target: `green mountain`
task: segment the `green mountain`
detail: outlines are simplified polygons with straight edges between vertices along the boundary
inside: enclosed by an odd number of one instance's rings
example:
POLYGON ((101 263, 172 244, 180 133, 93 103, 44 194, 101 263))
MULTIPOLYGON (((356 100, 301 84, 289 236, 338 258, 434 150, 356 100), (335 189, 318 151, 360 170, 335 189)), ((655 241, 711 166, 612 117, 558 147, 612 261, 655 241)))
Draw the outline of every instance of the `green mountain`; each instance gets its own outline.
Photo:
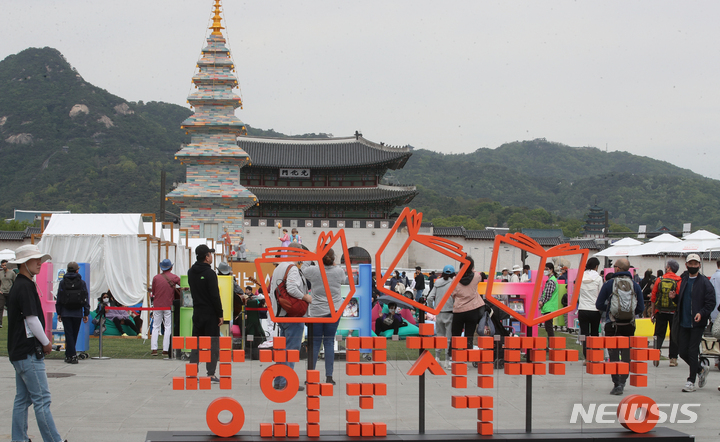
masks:
MULTIPOLYGON (((85 81, 57 50, 47 47, 41 49, 31 48, 5 58, 0 65, 0 174, 3 178, 3 188, 0 194, 0 214, 10 218, 13 209, 69 210, 76 212, 158 212, 160 197, 160 170, 167 170, 168 192, 170 184, 185 180, 185 169, 173 156, 183 143, 189 143, 190 139, 180 128, 181 122, 192 114, 191 110, 177 105, 157 102, 129 102, 85 81)), ((259 130, 248 126, 249 134, 263 136, 285 136, 273 130, 259 130)), ((326 137, 326 134, 305 134, 297 137, 326 137)))
POLYGON ((415 150, 404 169, 395 172, 394 178, 401 182, 412 182, 422 190, 410 205, 427 213, 429 219, 444 225, 442 218, 448 215, 459 215, 496 225, 514 226, 510 216, 516 215, 517 210, 506 210, 506 214, 494 211, 499 216, 489 219, 486 212, 497 202, 502 206, 531 209, 544 209, 548 214, 537 212, 536 217, 552 215, 583 220, 594 203, 607 210, 612 221, 636 229, 638 224, 647 224, 650 231, 665 224, 672 230, 681 230, 682 223, 691 222, 693 227, 720 231, 720 183, 669 163, 624 152, 605 152, 595 148, 577 148, 539 139, 505 144, 495 149, 481 148, 472 153, 447 155, 425 150, 415 150))
MULTIPOLYGON (((0 216, 10 217, 13 209, 70 210, 74 212, 158 212, 160 197, 160 169, 167 170, 168 185, 185 180, 185 169, 173 156, 189 138, 180 128, 180 123, 192 113, 188 108, 160 102, 129 102, 85 81, 57 50, 50 48, 29 48, 0 62, 0 174, 4 180, 0 196, 0 216)), ((468 154, 443 154, 416 149, 404 169, 394 172, 394 181, 417 184, 421 192, 411 203, 437 225, 465 225, 466 229, 508 225, 513 231, 525 227, 560 227, 570 236, 579 233, 589 206, 596 202, 610 213, 614 230, 646 223, 651 230, 662 225, 678 230, 683 222, 692 222, 694 227, 720 231, 720 187, 717 182, 664 162, 623 152, 605 152, 592 148, 576 148, 542 140, 508 143, 496 149, 483 148, 468 154)), ((271 129, 262 130, 247 126, 251 136, 285 136, 271 129)), ((329 134, 305 134, 296 137, 325 137, 329 134)))

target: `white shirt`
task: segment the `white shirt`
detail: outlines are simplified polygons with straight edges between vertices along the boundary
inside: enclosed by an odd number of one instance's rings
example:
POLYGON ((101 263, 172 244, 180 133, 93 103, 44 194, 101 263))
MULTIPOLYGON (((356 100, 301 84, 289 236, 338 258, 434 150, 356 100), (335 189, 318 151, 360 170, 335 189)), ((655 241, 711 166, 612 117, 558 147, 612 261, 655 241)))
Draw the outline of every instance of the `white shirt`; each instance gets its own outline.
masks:
POLYGON ((596 270, 585 270, 582 281, 579 298, 578 310, 582 310, 597 311, 596 304, 597 298, 603 283, 602 278, 596 270))
POLYGON ((520 282, 520 278, 517 274, 513 273, 510 278, 510 282, 513 283, 518 283, 520 282))
POLYGON ((525 282, 530 282, 530 279, 529 274, 525 273, 524 273, 521 275, 520 282, 524 283, 525 282))

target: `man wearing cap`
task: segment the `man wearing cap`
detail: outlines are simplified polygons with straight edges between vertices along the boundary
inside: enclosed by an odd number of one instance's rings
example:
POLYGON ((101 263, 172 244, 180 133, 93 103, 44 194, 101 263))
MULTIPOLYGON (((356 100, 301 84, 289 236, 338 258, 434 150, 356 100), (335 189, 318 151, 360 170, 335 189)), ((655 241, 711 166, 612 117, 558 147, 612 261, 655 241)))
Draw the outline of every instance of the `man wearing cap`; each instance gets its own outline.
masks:
POLYGON ((520 277, 521 277, 522 267, 519 265, 514 265, 512 269, 513 273, 510 277, 510 281, 509 282, 513 283, 517 283, 521 282, 520 277))
POLYGON ((689 254, 686 259, 687 272, 683 273, 676 293, 670 293, 670 297, 676 299, 678 312, 674 315, 672 328, 676 331, 675 335, 678 343, 679 355, 689 366, 689 375, 682 392, 692 392, 696 390, 695 383, 697 377, 699 388, 704 388, 709 367, 699 365, 699 346, 710 315, 715 306, 715 293, 712 285, 707 278, 700 273, 701 259, 697 254, 689 254))
MULTIPOLYGON (((211 265, 215 251, 204 244, 200 244, 196 249, 196 261, 188 271, 188 281, 193 301, 193 336, 203 336, 220 337, 220 327, 223 323, 223 311, 219 293, 218 278, 211 265)), ((215 374, 219 353, 219 342, 218 338, 212 338, 211 361, 206 364, 207 374, 213 382, 220 382, 215 374)), ((190 357, 190 363, 199 363, 199 355, 197 350, 192 350, 190 357)))
POLYGON ((153 327, 151 337, 151 355, 155 357, 158 353, 158 347, 157 342, 162 322, 164 324, 163 345, 163 355, 168 356, 170 340, 172 333, 172 307, 174 299, 175 287, 180 284, 180 278, 171 272, 174 264, 168 259, 164 259, 158 264, 161 272, 153 277, 151 288, 154 308, 161 308, 167 310, 153 310, 153 327))
POLYGON ((38 427, 43 441, 62 441, 50 411, 51 398, 44 363, 44 355, 51 353, 52 345, 45 332, 45 316, 37 289, 33 278, 40 272, 42 263, 50 259, 49 255, 41 253, 36 245, 24 245, 15 250, 16 258, 8 263, 8 267, 19 267, 19 273, 10 291, 8 298, 8 341, 7 345, 9 358, 16 371, 16 390, 12 418, 11 441, 28 441, 28 407, 33 404, 38 427))
POLYGON ((90 310, 88 289, 86 283, 82 279, 79 273, 79 265, 75 262, 69 262, 66 267, 66 272, 59 284, 57 294, 56 311, 58 316, 58 320, 62 322, 65 333, 65 363, 78 364, 78 360, 76 352, 76 344, 80 329, 81 321, 87 323, 90 310))
POLYGON ((0 271, 0 328, 4 327, 3 326, 3 321, 4 311, 6 303, 6 299, 14 282, 16 278, 16 273, 12 270, 8 269, 7 264, 8 260, 3 259, 0 264, 2 268, 0 271))
MULTIPOLYGON (((448 368, 450 364, 450 344, 452 336, 452 326, 454 298, 450 295, 447 300, 436 317, 435 333, 439 337, 447 337, 448 345, 445 351, 445 367, 448 368)), ((436 308, 439 303, 444 297, 455 275, 455 268, 451 265, 445 265, 441 277, 436 280, 433 287, 428 294, 427 305, 436 308)), ((436 360, 440 360, 442 349, 436 349, 436 360)))

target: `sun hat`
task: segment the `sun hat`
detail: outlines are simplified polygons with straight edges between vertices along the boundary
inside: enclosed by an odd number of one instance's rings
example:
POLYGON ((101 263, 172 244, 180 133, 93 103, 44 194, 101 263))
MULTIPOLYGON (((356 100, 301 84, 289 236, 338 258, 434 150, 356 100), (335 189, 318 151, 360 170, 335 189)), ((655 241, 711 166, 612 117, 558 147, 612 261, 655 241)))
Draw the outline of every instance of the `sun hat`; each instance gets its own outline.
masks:
POLYGON ((694 261, 701 262, 701 259, 698 254, 689 254, 686 259, 686 263, 687 263, 694 260, 694 261))
POLYGON ((453 266, 451 265, 445 265, 443 269, 443 274, 450 275, 455 273, 455 270, 453 266))
POLYGON ((222 262, 218 264, 217 268, 218 272, 222 275, 228 275, 232 274, 232 270, 230 266, 225 262, 222 262))
POLYGON ((163 259, 159 264, 160 269, 163 271, 169 270, 169 269, 173 267, 173 263, 168 259, 163 259))
POLYGON ((512 269, 513 272, 520 271, 522 271, 522 267, 519 265, 514 265, 512 269))
POLYGON ((16 258, 7 262, 7 268, 16 268, 18 264, 22 264, 26 262, 31 259, 41 258, 41 264, 51 259, 51 256, 48 254, 43 254, 39 249, 37 245, 32 244, 28 244, 18 247, 15 251, 16 258))
POLYGON ((509 269, 507 267, 503 267, 501 271, 501 272, 504 271, 508 271, 509 269))

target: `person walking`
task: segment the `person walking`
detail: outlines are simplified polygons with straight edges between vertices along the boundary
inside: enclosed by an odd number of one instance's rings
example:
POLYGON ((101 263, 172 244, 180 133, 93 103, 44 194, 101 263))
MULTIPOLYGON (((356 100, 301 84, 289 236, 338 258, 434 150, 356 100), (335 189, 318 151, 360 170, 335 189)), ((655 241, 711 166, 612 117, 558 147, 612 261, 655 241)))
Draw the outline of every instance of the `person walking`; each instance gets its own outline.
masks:
MULTIPOLYGON (((655 348, 661 349, 669 327, 670 329, 669 356, 669 367, 676 367, 678 364, 677 358, 679 353, 677 340, 673 330, 672 325, 677 307, 676 300, 669 295, 672 293, 677 293, 678 285, 682 278, 675 273, 679 270, 679 263, 673 259, 669 259, 666 263, 666 267, 664 275, 656 279, 651 290, 651 295, 650 299, 651 305, 650 311, 651 317, 651 321, 655 324, 654 333, 656 338, 655 343, 655 348)), ((654 366, 659 366, 659 361, 653 361, 654 366)))
MULTIPOLYGON (((617 260, 613 267, 615 271, 612 278, 603 284, 596 302, 596 308, 607 312, 606 316, 608 320, 605 324, 605 336, 635 336, 635 316, 641 314, 644 309, 644 300, 640 285, 633 281, 629 262, 625 257, 617 260)), ((614 374, 610 376, 614 386, 609 394, 622 396, 628 376, 627 374, 622 375, 614 374)), ((608 349, 609 361, 614 362, 622 361, 630 363, 630 348, 624 349, 608 349)))
POLYGON ((677 312, 674 316, 672 328, 676 330, 675 334, 678 343, 679 355, 689 366, 689 375, 685 385, 682 389, 683 392, 692 392, 696 390, 695 385, 696 377, 698 381, 698 388, 704 388, 710 366, 702 366, 699 362, 699 348, 703 333, 711 313, 715 307, 715 292, 713 286, 705 276, 700 273, 701 265, 701 260, 698 254, 689 254, 686 259, 686 271, 681 276, 681 280, 676 294, 669 295, 677 301, 677 312))
POLYGON ((289 246, 291 242, 290 240, 290 236, 287 229, 282 229, 283 235, 277 239, 281 241, 281 247, 287 247, 289 246))
MULTIPOLYGON (((551 262, 546 262, 544 273, 547 278, 539 303, 540 311, 542 315, 544 315, 558 310, 559 306, 559 288, 556 276, 554 270, 554 264, 551 262)), ((544 324, 548 337, 554 337, 553 319, 548 319, 544 324)))
POLYGON ((425 278, 420 266, 415 267, 414 282, 415 282, 414 291, 415 301, 420 302, 420 299, 423 295, 425 288, 425 278))
MULTIPOLYGON (((324 348, 326 383, 336 384, 333 379, 334 367, 334 352, 335 338, 340 319, 338 321, 327 323, 312 323, 313 339, 312 369, 315 369, 319 353, 321 342, 324 348)), ((330 317, 332 313, 328 301, 329 297, 326 292, 320 265, 310 265, 306 263, 302 269, 303 274, 312 287, 312 301, 308 307, 308 317, 330 317)), ((341 267, 335 265, 335 252, 330 248, 322 259, 322 262, 335 311, 342 305, 341 286, 345 279, 345 273, 341 267)))
MULTIPOLYGON (((598 258, 591 256, 587 261, 581 284, 579 297, 578 310, 578 318, 580 334, 586 337, 591 336, 599 336, 599 329, 602 313, 596 307, 596 301, 603 283, 602 278, 597 271, 600 263, 598 258)), ((586 358, 586 340, 582 342, 583 354, 586 358)))
POLYGON ((40 271, 43 263, 52 258, 47 254, 43 254, 36 245, 22 245, 15 251, 16 257, 7 263, 9 267, 19 267, 19 273, 9 293, 8 300, 8 340, 7 345, 9 358, 15 370, 16 392, 12 415, 11 441, 29 441, 28 432, 28 408, 32 404, 40 433, 44 442, 60 442, 62 438, 56 426, 50 410, 51 399, 44 362, 44 355, 49 355, 53 347, 45 332, 45 315, 34 278, 40 271))
POLYGON ((3 326, 3 319, 7 296, 8 296, 11 288, 16 278, 16 273, 12 270, 8 269, 7 264, 9 260, 3 259, 0 264, 2 270, 0 270, 0 328, 4 327, 3 326))
MULTIPOLYGON (((298 266, 303 264, 300 262, 280 262, 273 272, 271 279, 271 285, 266 300, 270 301, 270 308, 272 308, 276 318, 280 318, 287 317, 287 312, 281 307, 276 298, 276 291, 279 285, 284 281, 287 293, 294 298, 301 299, 310 305, 312 298, 308 293, 307 285, 301 271, 298 266)), ((302 338, 304 330, 304 323, 292 322, 276 322, 279 329, 279 336, 286 338, 286 350, 299 350, 301 346, 302 338)), ((283 377, 279 375, 274 382, 273 387, 278 390, 284 389, 287 384, 287 380, 283 377)), ((302 245, 295 243, 290 243, 289 248, 302 249, 302 245)), ((294 370, 294 362, 280 362, 294 370)), ((299 388, 301 392, 304 388, 302 385, 299 388)))
POLYGON ((461 279, 451 294, 453 301, 452 336, 461 336, 464 332, 467 339, 467 348, 472 350, 473 346, 474 337, 480 318, 480 308, 485 304, 477 290, 477 286, 483 279, 482 274, 474 271, 474 261, 469 255, 466 259, 470 262, 468 265, 460 268, 459 275, 461 279))
POLYGON ((82 279, 79 273, 79 265, 75 262, 69 262, 66 267, 66 272, 59 284, 57 294, 56 311, 58 316, 58 320, 62 322, 65 334, 65 363, 78 364, 78 360, 76 350, 76 345, 80 330, 81 322, 87 323, 90 311, 89 299, 89 295, 86 283, 82 279))
MULTIPOLYGON (((454 303, 451 295, 442 307, 435 319, 435 334, 439 337, 446 337, 448 340, 448 345, 445 351, 445 362, 446 368, 449 367, 452 330, 453 309, 454 303)), ((427 298, 427 305, 437 309, 438 304, 444 297, 455 276, 455 268, 451 265, 445 265, 440 279, 436 279, 433 287, 430 291, 427 298)), ((441 349, 435 349, 436 360, 440 362, 440 356, 443 350, 441 349)))
MULTIPOLYGON (((223 323, 223 311, 220 296, 217 276, 210 265, 213 261, 215 250, 210 248, 203 243, 195 248, 196 261, 188 271, 188 281, 193 301, 192 336, 211 336, 211 361, 206 363, 206 371, 212 382, 218 383, 219 379, 215 375, 219 354, 219 345, 220 327, 223 323)), ((190 363, 199 364, 199 354, 197 350, 192 350, 190 356, 190 363)))
POLYGON ((158 353, 158 339, 161 328, 164 324, 163 341, 163 349, 162 354, 169 357, 169 348, 171 336, 173 335, 172 320, 172 308, 175 297, 175 287, 180 285, 180 277, 172 273, 173 263, 168 259, 164 259, 158 264, 161 272, 153 277, 151 289, 154 308, 167 309, 165 310, 153 310, 153 327, 151 337, 151 355, 155 357, 158 353))

